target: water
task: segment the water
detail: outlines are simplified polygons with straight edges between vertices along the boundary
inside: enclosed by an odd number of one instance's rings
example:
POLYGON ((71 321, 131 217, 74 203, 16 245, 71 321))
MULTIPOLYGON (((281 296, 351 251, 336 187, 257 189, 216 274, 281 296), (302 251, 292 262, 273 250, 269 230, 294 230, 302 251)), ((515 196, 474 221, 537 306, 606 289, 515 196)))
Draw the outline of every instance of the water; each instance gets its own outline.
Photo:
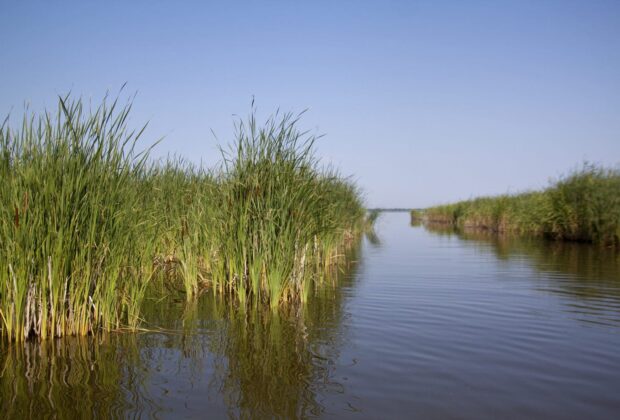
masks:
POLYGON ((7 417, 39 417, 53 414, 59 418, 93 417, 216 418, 220 417, 435 418, 617 418, 620 408, 620 254, 585 244, 567 244, 441 231, 409 226, 408 214, 383 214, 376 229, 381 243, 366 239, 336 283, 313 294, 306 309, 273 315, 268 311, 240 311, 207 295, 191 307, 176 299, 150 303, 145 310, 147 332, 91 338, 58 340, 47 343, 0 347, 0 408, 7 417))

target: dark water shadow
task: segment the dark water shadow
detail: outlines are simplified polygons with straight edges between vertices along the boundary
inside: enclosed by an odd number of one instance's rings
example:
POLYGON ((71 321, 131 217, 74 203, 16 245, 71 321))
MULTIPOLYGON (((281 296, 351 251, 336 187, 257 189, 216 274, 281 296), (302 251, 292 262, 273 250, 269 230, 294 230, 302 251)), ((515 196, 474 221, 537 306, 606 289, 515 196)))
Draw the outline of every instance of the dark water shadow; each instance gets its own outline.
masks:
POLYGON ((104 336, 53 340, 42 343, 0 344, 0 409, 5 418, 53 417, 57 418, 195 416, 208 415, 239 418, 264 417, 299 418, 324 414, 328 408, 324 401, 344 392, 344 385, 335 380, 334 367, 347 337, 345 304, 348 290, 354 286, 359 249, 352 249, 346 259, 351 262, 326 274, 323 285, 310 292, 307 304, 274 312, 267 308, 243 308, 207 293, 194 303, 187 304, 180 299, 150 300, 144 311, 146 332, 110 334, 104 336))

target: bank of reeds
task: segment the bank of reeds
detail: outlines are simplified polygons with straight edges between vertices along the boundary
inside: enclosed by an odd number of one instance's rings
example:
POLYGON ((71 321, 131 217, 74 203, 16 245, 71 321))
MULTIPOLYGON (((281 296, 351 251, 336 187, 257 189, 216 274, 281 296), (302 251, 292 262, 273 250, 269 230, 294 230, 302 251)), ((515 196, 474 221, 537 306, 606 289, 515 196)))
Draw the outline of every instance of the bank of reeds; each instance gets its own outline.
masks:
POLYGON ((461 228, 483 229, 498 232, 509 232, 528 235, 549 237, 553 239, 592 242, 607 245, 620 245, 620 170, 603 168, 595 165, 585 164, 581 168, 553 183, 546 190, 519 194, 484 197, 426 209, 423 216, 427 222, 448 224, 461 228))
POLYGON ((86 111, 81 102, 71 102, 61 99, 57 113, 25 117, 20 127, 12 130, 6 122, 0 129, 0 266, 0 316, 3 336, 20 341, 33 334, 42 338, 65 335, 84 335, 98 328, 111 329, 126 325, 133 326, 138 322, 139 305, 145 286, 152 274, 153 236, 149 217, 145 217, 140 207, 145 155, 135 154, 135 145, 140 133, 128 132, 125 124, 131 106, 119 107, 117 101, 110 105, 105 103, 93 111, 86 111))
POLYGON ((332 170, 321 170, 313 152, 315 138, 297 130, 298 117, 288 114, 271 117, 264 125, 259 126, 252 114, 246 122, 239 122, 236 127, 236 142, 224 151, 223 173, 218 181, 214 215, 210 233, 215 245, 212 272, 213 291, 223 292, 227 289, 233 292, 242 303, 248 298, 269 303, 273 308, 282 301, 305 300, 311 279, 320 277, 321 271, 334 262, 341 252, 341 248, 361 233, 365 213, 356 187, 332 170))
POLYGON ((321 272, 341 258, 343 248, 359 237, 367 224, 360 194, 355 185, 332 170, 322 169, 314 154, 314 137, 297 129, 298 117, 291 114, 275 115, 263 125, 257 124, 254 115, 236 125, 236 141, 224 152, 221 166, 210 171, 175 159, 152 163, 147 152, 136 153, 136 143, 142 132, 129 132, 126 121, 132 106, 106 102, 94 110, 86 110, 81 101, 60 100, 56 114, 27 115, 20 126, 12 129, 6 121, 0 128, 0 175, 4 185, 0 191, 0 333, 10 340, 23 340, 31 336, 42 338, 86 334, 123 327, 135 327, 139 322, 140 306, 151 278, 159 278, 166 286, 183 290, 190 300, 206 288, 241 305, 250 300, 276 308, 282 304, 304 301, 310 289, 321 281, 321 272))

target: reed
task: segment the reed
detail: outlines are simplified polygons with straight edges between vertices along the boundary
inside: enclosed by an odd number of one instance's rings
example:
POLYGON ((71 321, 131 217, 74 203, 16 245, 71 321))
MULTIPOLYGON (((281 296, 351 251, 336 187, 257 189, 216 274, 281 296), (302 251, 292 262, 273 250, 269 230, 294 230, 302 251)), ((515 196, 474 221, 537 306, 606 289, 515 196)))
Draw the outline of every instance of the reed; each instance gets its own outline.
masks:
POLYGON ((135 152, 135 144, 142 132, 129 132, 126 127, 126 120, 132 105, 119 106, 117 100, 110 104, 106 102, 88 114, 80 101, 72 102, 65 98, 60 100, 56 113, 41 116, 25 115, 20 129, 12 130, 6 122, 0 129, 0 176, 3 182, 0 194, 0 315, 3 335, 20 341, 32 335, 44 338, 69 334, 85 335, 100 327, 107 330, 124 325, 134 325, 138 322, 139 306, 146 284, 152 274, 150 228, 139 210, 140 190, 136 185, 141 180, 145 156, 135 152))
POLYGON ((135 146, 143 131, 129 131, 126 124, 132 105, 106 100, 96 109, 87 111, 80 100, 74 101, 61 97, 56 113, 39 116, 27 114, 19 128, 11 129, 7 120, 0 128, 0 174, 4 182, 0 197, 0 326, 2 336, 19 342, 33 336, 43 338, 86 334, 125 327, 133 328, 140 322, 140 306, 151 281, 159 278, 167 288, 182 290, 190 301, 209 287, 214 293, 243 305, 250 300, 276 308, 289 302, 304 302, 309 290, 321 283, 321 272, 337 262, 345 249, 372 223, 367 221, 360 193, 354 184, 331 169, 322 168, 314 154, 314 137, 297 129, 300 115, 276 114, 259 127, 253 111, 247 120, 236 123, 235 140, 223 153, 223 162, 213 170, 197 167, 175 158, 153 163, 149 158, 150 147, 139 154, 135 146))
POLYGON ((320 278, 317 274, 336 261, 343 247, 362 232, 365 222, 365 211, 357 188, 333 170, 321 168, 313 152, 315 137, 297 129, 298 117, 290 114, 275 114, 259 127, 253 114, 246 120, 236 123, 236 141, 223 151, 223 168, 218 180, 209 233, 214 244, 212 280, 214 292, 233 291, 241 303, 250 299, 269 303, 273 309, 284 301, 303 300, 308 284, 320 278))
POLYGON ((553 183, 546 190, 512 195, 504 195, 493 197, 484 197, 426 209, 423 216, 426 221, 434 223, 443 223, 462 228, 472 228, 547 237, 554 239, 592 242, 608 245, 620 245, 620 170, 608 169, 586 163, 579 169, 553 183))

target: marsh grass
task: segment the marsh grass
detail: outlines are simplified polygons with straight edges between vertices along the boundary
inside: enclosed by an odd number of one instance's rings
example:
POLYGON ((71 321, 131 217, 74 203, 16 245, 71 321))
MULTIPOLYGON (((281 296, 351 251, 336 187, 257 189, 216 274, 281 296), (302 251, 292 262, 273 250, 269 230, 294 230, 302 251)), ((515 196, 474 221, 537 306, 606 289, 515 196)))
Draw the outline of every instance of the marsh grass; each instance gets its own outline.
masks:
POLYGON ((0 128, 0 174, 4 184, 0 192, 0 321, 2 335, 10 340, 80 335, 135 326, 140 322, 140 307, 147 289, 156 279, 163 289, 182 291, 190 302, 206 289, 241 306, 251 302, 270 306, 274 311, 281 305, 304 302, 310 290, 322 282, 322 272, 340 261, 345 250, 370 226, 357 187, 332 169, 322 167, 314 155, 315 137, 297 129, 300 115, 276 114, 259 126, 253 113, 236 124, 235 141, 222 152, 222 164, 211 171, 174 158, 152 163, 147 150, 139 154, 135 148, 143 130, 134 133, 126 128, 132 102, 123 105, 105 100, 99 108, 86 110, 81 100, 61 99, 56 114, 26 115, 20 127, 12 130, 6 121, 0 128))
POLYGON ((548 237, 553 239, 592 242, 608 245, 620 245, 620 171, 585 163, 583 167, 560 179, 544 190, 513 195, 504 195, 493 197, 484 197, 426 209, 422 217, 427 221, 447 224, 462 228, 472 228, 548 237))
POLYGON ((33 334, 42 338, 72 334, 84 335, 99 327, 110 330, 124 324, 132 326, 138 322, 139 306, 145 286, 152 274, 152 245, 151 231, 140 210, 140 190, 137 186, 142 177, 145 155, 135 153, 135 144, 142 132, 128 132, 126 122, 131 106, 119 106, 117 101, 106 103, 87 113, 81 102, 70 102, 66 98, 60 100, 56 114, 26 115, 20 128, 12 131, 6 122, 0 129, 0 177, 3 183, 0 193, 0 312, 3 335, 20 341, 33 334))
POLYGON ((245 121, 239 121, 236 127, 236 142, 223 151, 223 171, 218 180, 213 208, 215 212, 209 234, 215 246, 214 270, 211 277, 214 291, 233 291, 242 304, 249 299, 269 303, 273 309, 284 301, 304 300, 308 283, 319 278, 318 273, 337 259, 342 247, 360 234, 363 227, 365 212, 355 186, 332 170, 321 169, 313 153, 315 137, 296 129, 300 115, 276 114, 259 127, 253 114, 245 121))

